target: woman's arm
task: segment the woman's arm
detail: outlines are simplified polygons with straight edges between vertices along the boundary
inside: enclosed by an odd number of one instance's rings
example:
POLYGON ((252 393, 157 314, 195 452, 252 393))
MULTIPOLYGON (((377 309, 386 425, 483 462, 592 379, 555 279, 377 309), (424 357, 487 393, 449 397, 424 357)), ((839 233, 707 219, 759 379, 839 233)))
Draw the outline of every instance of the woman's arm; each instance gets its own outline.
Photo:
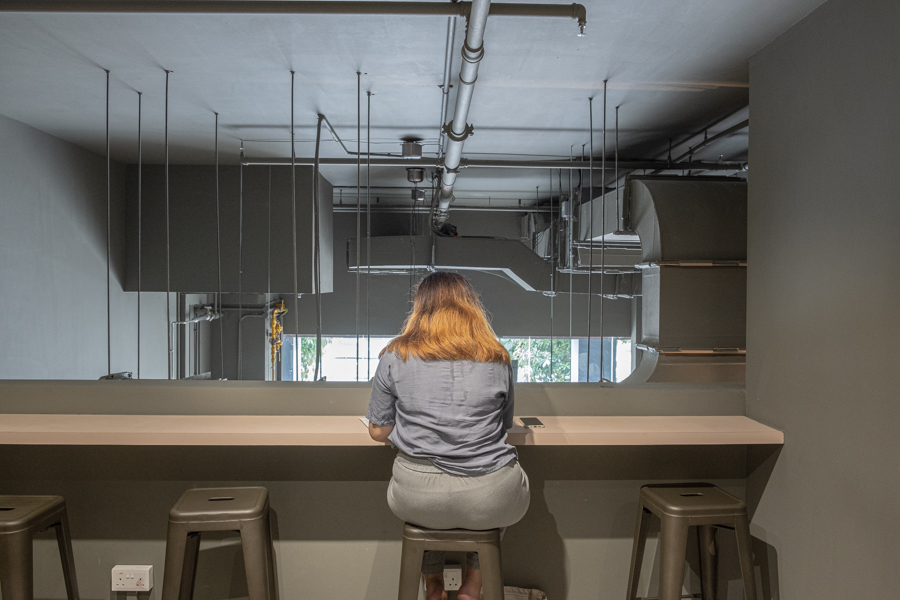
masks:
POLYGON ((368 430, 371 438, 376 441, 383 443, 388 441, 388 437, 394 429, 394 425, 390 425, 380 426, 370 422, 368 430))
POLYGON ((385 443, 393 429, 396 416, 396 404, 397 398, 394 391, 392 379, 390 373, 391 355, 385 353, 380 360, 372 381, 373 386, 367 416, 369 422, 368 431, 374 441, 385 443), (378 422, 384 425, 374 424, 378 422))

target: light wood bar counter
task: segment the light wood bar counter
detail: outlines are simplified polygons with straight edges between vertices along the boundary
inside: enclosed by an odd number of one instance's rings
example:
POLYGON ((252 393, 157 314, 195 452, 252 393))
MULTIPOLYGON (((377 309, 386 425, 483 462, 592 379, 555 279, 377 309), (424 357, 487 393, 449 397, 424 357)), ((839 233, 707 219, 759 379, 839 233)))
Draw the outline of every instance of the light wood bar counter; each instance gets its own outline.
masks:
MULTIPOLYGON (((363 423, 355 416, 290 415, 220 415, 4 414, 0 416, 0 444, 34 445, 147 446, 381 446, 370 438, 363 423)), ((543 428, 525 429, 517 419, 508 439, 512 444, 522 446, 618 446, 783 444, 783 433, 743 416, 542 416, 543 428)))

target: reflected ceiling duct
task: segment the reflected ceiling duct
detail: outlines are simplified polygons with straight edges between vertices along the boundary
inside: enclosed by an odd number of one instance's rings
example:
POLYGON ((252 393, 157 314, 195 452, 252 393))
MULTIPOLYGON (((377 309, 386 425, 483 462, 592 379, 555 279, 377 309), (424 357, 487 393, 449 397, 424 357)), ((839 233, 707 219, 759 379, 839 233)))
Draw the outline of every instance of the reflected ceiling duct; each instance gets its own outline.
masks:
MULTIPOLYGON (((347 262, 349 270, 366 269, 370 267, 373 273, 405 273, 411 271, 432 271, 436 269, 460 271, 477 271, 498 274, 517 284, 527 291, 552 292, 554 285, 552 277, 553 265, 541 257, 519 240, 486 238, 425 236, 382 236, 370 238, 371 261, 364 254, 357 264, 355 252, 356 242, 353 238, 347 242, 347 262)), ((611 291, 608 298, 632 298, 641 294, 641 274, 637 271, 602 274, 606 288, 611 291)), ((571 278, 557 278, 555 285, 557 293, 588 294, 588 278, 585 272, 571 278)))
POLYGON ((745 370, 746 323, 747 187, 746 181, 728 178, 632 176, 626 180, 624 213, 630 227, 641 239, 641 308, 634 341, 641 352, 639 365, 625 383, 661 382, 743 382, 745 370))

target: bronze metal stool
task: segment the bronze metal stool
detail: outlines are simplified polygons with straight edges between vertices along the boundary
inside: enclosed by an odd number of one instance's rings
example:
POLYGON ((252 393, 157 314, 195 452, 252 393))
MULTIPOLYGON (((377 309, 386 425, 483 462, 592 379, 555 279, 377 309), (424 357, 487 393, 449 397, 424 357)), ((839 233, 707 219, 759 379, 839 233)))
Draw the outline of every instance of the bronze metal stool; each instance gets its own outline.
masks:
POLYGON ((239 531, 241 538, 249 596, 250 600, 275 600, 277 594, 275 578, 274 555, 269 525, 269 506, 267 489, 263 487, 240 487, 236 488, 199 488, 186 491, 170 511, 168 528, 162 600, 191 600, 194 588, 201 533, 211 531, 239 531))
POLYGON ((68 600, 79 600, 72 547, 64 498, 57 496, 4 496, 0 497, 0 590, 3 600, 33 600, 33 536, 53 526, 57 537, 68 600))
POLYGON ((402 547, 399 593, 398 600, 417 600, 423 561, 425 551, 461 551, 478 553, 482 576, 483 600, 503 600, 503 587, 500 543, 501 539, 500 529, 477 531, 460 529, 446 530, 436 530, 421 528, 406 522, 404 529, 402 547))
POLYGON ((681 600, 688 532, 690 526, 697 526, 700 550, 702 600, 716 600, 717 564, 716 527, 733 529, 736 534, 739 557, 746 600, 757 600, 752 558, 751 541, 746 503, 711 484, 663 484, 642 486, 626 600, 635 600, 638 586, 650 515, 655 515, 662 521, 659 539, 660 559, 659 600, 681 600))

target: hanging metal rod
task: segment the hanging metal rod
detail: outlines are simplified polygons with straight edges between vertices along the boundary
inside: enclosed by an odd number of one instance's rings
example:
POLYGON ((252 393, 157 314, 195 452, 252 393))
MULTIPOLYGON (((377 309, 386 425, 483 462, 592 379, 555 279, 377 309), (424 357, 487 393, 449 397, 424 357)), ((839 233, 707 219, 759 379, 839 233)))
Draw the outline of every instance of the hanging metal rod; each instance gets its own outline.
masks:
MULTIPOLYGON (((465 2, 317 1, 276 0, 188 0, 175 2, 168 0, 82 0, 78 1, 60 0, 4 0, 0 5, 0 12, 107 13, 209 14, 307 14, 457 16, 469 17, 472 2, 465 2)), ((540 17, 567 17, 578 21, 579 33, 583 35, 586 22, 586 8, 580 4, 533 4, 506 3, 491 5, 489 15, 495 16, 540 17)))
MULTIPOLYGON (((670 165, 667 161, 640 160, 632 161, 619 160, 619 168, 625 170, 668 170, 745 171, 750 167, 747 162, 710 162, 702 161, 684 162, 670 165)), ((591 167, 591 161, 528 161, 514 160, 468 159, 462 158, 460 164, 460 168, 500 168, 539 169, 586 170, 591 167)), ((404 167, 437 168, 442 166, 442 160, 435 158, 407 159, 399 158, 372 158, 369 165, 383 167, 404 167)), ((244 158, 243 165, 266 166, 291 165, 290 158, 244 158)), ((349 165, 355 166, 357 162, 356 158, 319 158, 319 164, 332 166, 349 165)), ((294 164, 301 165, 315 165, 315 159, 310 157, 297 157, 294 164)), ((594 166, 594 170, 601 170, 600 166, 594 166)))

